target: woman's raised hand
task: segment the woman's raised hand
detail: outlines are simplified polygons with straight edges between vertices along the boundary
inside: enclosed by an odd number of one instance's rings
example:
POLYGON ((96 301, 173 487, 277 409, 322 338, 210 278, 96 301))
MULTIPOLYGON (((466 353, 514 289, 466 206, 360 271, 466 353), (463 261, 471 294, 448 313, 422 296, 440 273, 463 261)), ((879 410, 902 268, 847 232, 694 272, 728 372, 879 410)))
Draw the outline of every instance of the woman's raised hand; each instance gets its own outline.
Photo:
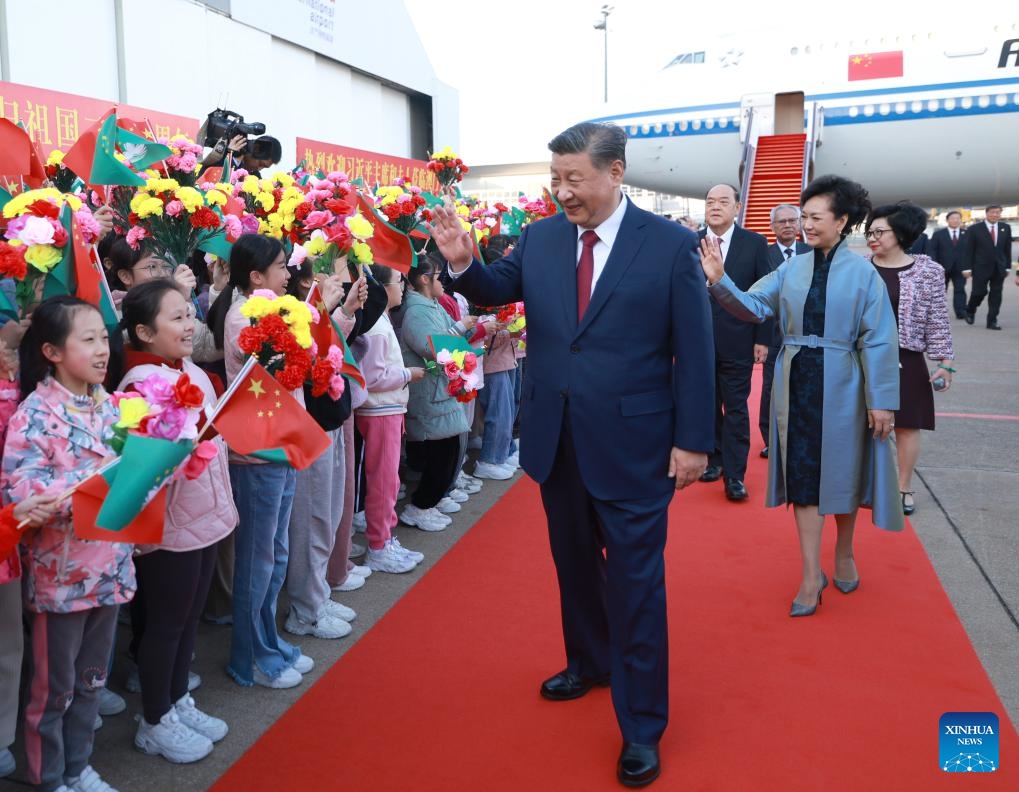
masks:
POLYGON ((722 257, 721 249, 718 243, 710 241, 707 235, 700 240, 701 265, 709 284, 713 284, 720 280, 724 272, 724 265, 722 257))

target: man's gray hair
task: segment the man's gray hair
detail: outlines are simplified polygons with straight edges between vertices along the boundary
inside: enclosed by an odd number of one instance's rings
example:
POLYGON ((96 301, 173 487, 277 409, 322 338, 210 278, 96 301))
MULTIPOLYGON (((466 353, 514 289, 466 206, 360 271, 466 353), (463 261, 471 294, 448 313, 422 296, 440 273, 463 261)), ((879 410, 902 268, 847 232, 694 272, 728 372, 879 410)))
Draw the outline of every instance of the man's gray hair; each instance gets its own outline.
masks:
POLYGON ((774 224, 778 211, 785 209, 791 209, 799 215, 800 211, 800 207, 792 204, 784 203, 775 206, 771 211, 770 216, 770 222, 774 224))
POLYGON ((562 132, 549 142, 548 147, 551 152, 558 155, 577 154, 587 152, 596 168, 604 171, 617 159, 626 165, 625 152, 627 136, 623 129, 613 124, 605 123, 584 122, 575 125, 562 132))

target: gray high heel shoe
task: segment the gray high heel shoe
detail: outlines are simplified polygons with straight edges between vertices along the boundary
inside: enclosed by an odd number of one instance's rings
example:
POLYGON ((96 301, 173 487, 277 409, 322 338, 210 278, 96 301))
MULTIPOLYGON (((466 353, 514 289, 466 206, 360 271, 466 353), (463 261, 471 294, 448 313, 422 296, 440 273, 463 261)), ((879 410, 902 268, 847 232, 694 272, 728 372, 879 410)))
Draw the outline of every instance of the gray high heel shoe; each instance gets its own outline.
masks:
POLYGON ((812 605, 805 605, 798 603, 794 600, 792 603, 790 611, 790 617, 803 617, 813 615, 816 611, 822 600, 822 593, 828 584, 828 579, 822 570, 822 584, 818 592, 816 604, 812 605))
POLYGON ((858 588, 860 584, 860 579, 858 578, 854 581, 841 581, 833 578, 833 584, 838 590, 844 594, 850 594, 858 588))

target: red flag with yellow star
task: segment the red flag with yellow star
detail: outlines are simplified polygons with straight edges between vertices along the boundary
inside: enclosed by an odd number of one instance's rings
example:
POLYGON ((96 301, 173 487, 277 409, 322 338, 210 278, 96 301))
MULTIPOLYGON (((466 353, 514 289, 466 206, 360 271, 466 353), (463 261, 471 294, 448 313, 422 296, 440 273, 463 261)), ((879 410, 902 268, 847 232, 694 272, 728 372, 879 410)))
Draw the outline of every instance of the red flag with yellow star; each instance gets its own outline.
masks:
POLYGON ((330 447, 330 439, 303 407, 252 357, 248 361, 216 406, 211 419, 212 424, 234 452, 255 457, 279 464, 287 464, 298 470, 307 468, 330 447))
POLYGON ((343 335, 332 318, 328 313, 317 282, 313 282, 305 302, 317 309, 319 316, 319 321, 311 325, 311 335, 317 346, 320 355, 326 354, 330 346, 334 345, 341 349, 343 356, 343 363, 340 374, 348 379, 357 382, 362 388, 366 387, 364 378, 349 348, 343 335))

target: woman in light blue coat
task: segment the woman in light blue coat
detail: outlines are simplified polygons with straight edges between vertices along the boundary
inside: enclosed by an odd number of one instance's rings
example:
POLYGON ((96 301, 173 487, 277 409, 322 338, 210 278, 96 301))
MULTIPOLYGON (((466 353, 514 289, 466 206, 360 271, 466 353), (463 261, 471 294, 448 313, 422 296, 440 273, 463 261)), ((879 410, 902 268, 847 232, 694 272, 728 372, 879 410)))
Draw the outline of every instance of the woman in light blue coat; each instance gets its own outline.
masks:
POLYGON ((776 318, 784 340, 776 362, 771 411, 768 505, 793 504, 802 557, 802 580, 789 615, 806 616, 814 614, 828 581, 820 562, 821 537, 825 516, 834 513, 837 529, 833 582, 845 594, 856 590, 860 580, 852 551, 857 508, 872 507, 874 524, 884 529, 902 530, 894 452, 887 440, 899 402, 898 347, 896 324, 884 284, 867 260, 847 250, 844 241, 852 229, 865 219, 871 205, 862 186, 837 176, 820 176, 801 195, 803 230, 813 251, 794 257, 742 293, 725 274, 719 250, 702 240, 702 261, 711 294, 728 312, 750 323, 776 318))

